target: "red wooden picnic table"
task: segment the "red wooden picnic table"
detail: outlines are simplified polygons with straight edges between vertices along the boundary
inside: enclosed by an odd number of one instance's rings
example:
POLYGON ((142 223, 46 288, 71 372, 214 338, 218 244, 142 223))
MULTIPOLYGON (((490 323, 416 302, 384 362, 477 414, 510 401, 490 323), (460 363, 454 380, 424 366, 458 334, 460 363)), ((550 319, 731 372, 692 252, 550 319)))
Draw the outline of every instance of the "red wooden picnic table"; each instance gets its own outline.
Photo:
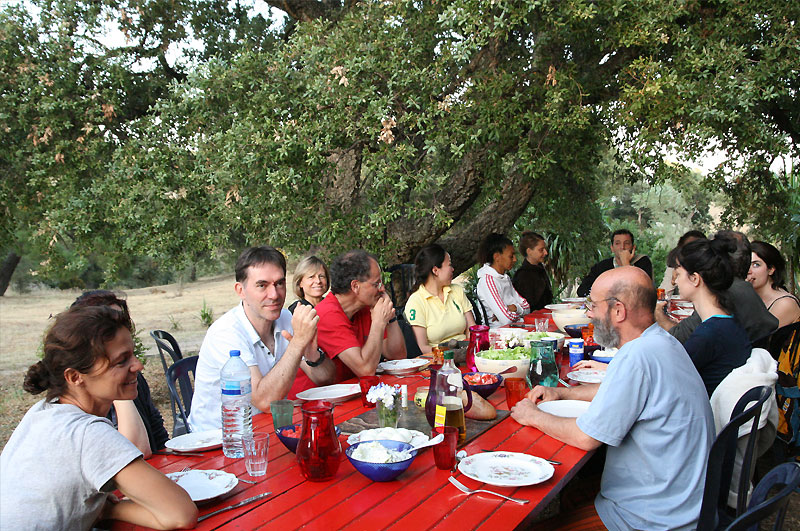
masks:
MULTIPOLYGON (((447 481, 452 473, 436 469, 431 449, 421 451, 408 469, 394 481, 381 483, 371 481, 356 471, 344 455, 335 478, 326 482, 309 482, 302 476, 293 453, 289 452, 275 435, 270 416, 262 414, 253 417, 253 431, 270 432, 268 474, 253 485, 241 481, 227 498, 201 507, 201 516, 264 492, 272 494, 245 506, 218 514, 198 524, 197 529, 321 529, 442 529, 511 529, 528 525, 558 494, 592 454, 565 444, 544 434, 537 429, 522 426, 508 416, 462 447, 470 456, 484 450, 521 452, 559 461, 553 477, 541 484, 522 487, 497 487, 479 482, 457 473, 456 478, 470 488, 487 488, 506 495, 530 500, 529 504, 522 505, 485 494, 464 495, 447 481)), ((223 470, 249 480, 243 459, 226 459, 220 450, 202 452, 204 456, 155 455, 147 461, 165 474, 185 468, 223 470)), ((337 424, 364 413, 360 398, 355 398, 335 406, 334 415, 337 424)), ((420 374, 410 377, 382 376, 382 382, 408 385, 409 407, 415 407, 411 399, 417 387, 429 384, 420 374)), ((507 409, 504 389, 500 388, 488 400, 499 409, 507 409)), ((125 530, 144 528, 117 522, 112 529, 125 530)), ((294 422, 301 422, 300 408, 295 409, 294 422)), ((550 315, 545 311, 539 311, 540 316, 550 315)), ((341 435, 344 449, 346 437, 341 435)))

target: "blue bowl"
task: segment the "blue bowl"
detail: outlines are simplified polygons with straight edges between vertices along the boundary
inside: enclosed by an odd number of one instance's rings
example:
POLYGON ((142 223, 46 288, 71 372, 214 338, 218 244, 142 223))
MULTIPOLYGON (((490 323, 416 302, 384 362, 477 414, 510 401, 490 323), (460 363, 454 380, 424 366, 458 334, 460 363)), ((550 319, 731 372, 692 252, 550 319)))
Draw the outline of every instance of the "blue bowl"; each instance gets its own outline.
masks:
POLYGON ((503 382, 503 376, 498 374, 482 372, 469 372, 463 374, 463 377, 474 375, 491 374, 497 378, 496 382, 492 384, 483 384, 479 385, 470 383, 465 381, 468 385, 470 390, 478 394, 485 399, 492 395, 503 382))
MULTIPOLYGON (((275 433, 290 452, 295 453, 299 442, 299 437, 292 437, 282 434, 286 431, 294 430, 298 431, 303 427, 300 423, 280 428, 275 433)), ((341 430, 336 425, 335 430, 337 437, 341 434, 341 430)))
POLYGON ((564 329, 571 338, 581 338, 581 330, 587 327, 587 324, 578 324, 576 325, 568 325, 564 326, 564 329))
POLYGON ((354 444, 348 448, 345 452, 349 460, 357 471, 373 481, 384 482, 393 480, 405 471, 412 463, 417 453, 418 452, 412 450, 410 458, 400 462, 394 463, 371 463, 357 460, 352 457, 352 454, 359 445, 369 442, 378 442, 386 448, 397 451, 407 450, 412 447, 410 444, 398 441, 386 440, 379 441, 365 441, 354 444))

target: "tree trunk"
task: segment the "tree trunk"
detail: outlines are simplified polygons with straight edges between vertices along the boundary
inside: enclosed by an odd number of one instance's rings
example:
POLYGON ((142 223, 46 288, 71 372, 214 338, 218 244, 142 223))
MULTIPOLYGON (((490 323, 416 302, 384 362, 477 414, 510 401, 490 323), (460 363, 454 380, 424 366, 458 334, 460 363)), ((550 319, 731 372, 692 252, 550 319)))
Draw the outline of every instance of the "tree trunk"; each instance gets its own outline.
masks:
POLYGON ((5 259, 0 267, 0 296, 3 296, 9 285, 12 276, 22 257, 13 252, 10 252, 5 259))

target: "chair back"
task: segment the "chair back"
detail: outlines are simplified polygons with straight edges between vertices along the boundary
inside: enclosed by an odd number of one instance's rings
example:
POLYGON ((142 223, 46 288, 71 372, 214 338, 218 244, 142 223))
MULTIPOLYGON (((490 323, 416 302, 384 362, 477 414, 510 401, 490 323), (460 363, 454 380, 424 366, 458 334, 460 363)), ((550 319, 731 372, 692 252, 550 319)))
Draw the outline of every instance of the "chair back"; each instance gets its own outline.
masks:
POLYGON ((800 486, 800 463, 791 462, 778 465, 766 474, 754 489, 749 506, 745 512, 737 518, 727 527, 727 531, 757 531, 759 528, 758 524, 771 515, 776 513, 773 530, 778 530, 782 529, 791 493, 800 486), (776 487, 781 489, 772 496, 768 497, 769 492, 776 487))
POLYGON ((485 308, 477 294, 478 293, 473 293, 473 297, 470 297, 470 301, 473 305, 475 315, 476 324, 481 324, 489 326, 489 322, 488 315, 485 308))
POLYGON ((742 464, 739 497, 747 495, 754 445, 762 408, 772 391, 770 387, 762 386, 751 389, 740 398, 733 410, 730 422, 720 431, 711 447, 708 459, 702 504, 697 527, 698 531, 712 531, 731 521, 726 510, 728 497, 731 485, 740 427, 752 419, 753 424, 742 464), (741 487, 743 480, 745 486, 743 492, 741 487), (754 401, 756 403, 744 409, 749 404, 754 401))
POLYGON ((390 280, 386 286, 395 308, 402 309, 412 292, 415 281, 414 264, 397 264, 389 266, 385 271, 390 276, 390 280))
POLYGON ((422 355, 422 353, 411 325, 407 321, 404 314, 400 309, 395 309, 397 321, 403 335, 404 341, 406 348, 406 357, 410 359, 418 357, 422 355))
POLYGON ((167 332, 162 330, 153 330, 150 333, 156 344, 161 360, 164 372, 166 375, 167 368, 172 364, 182 359, 183 357, 181 350, 177 342, 173 336, 167 332))
POLYGON ((169 390, 172 399, 177 406, 178 410, 177 414, 173 412, 174 427, 173 432, 173 437, 181 434, 190 432, 188 421, 188 417, 190 413, 193 394, 193 384, 198 356, 192 356, 177 361, 167 369, 166 377, 169 390))

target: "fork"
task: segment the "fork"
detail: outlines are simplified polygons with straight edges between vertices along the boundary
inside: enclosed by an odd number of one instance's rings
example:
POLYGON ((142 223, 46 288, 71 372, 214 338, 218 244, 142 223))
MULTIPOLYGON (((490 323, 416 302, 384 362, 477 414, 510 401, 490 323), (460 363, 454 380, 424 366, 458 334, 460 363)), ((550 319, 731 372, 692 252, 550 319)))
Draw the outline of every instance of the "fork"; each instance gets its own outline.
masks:
POLYGON ((484 493, 495 495, 507 500, 521 504, 525 504, 529 503, 529 500, 519 499, 511 497, 506 496, 502 494, 496 492, 483 489, 470 489, 451 476, 448 479, 455 487, 465 494, 484 493))

